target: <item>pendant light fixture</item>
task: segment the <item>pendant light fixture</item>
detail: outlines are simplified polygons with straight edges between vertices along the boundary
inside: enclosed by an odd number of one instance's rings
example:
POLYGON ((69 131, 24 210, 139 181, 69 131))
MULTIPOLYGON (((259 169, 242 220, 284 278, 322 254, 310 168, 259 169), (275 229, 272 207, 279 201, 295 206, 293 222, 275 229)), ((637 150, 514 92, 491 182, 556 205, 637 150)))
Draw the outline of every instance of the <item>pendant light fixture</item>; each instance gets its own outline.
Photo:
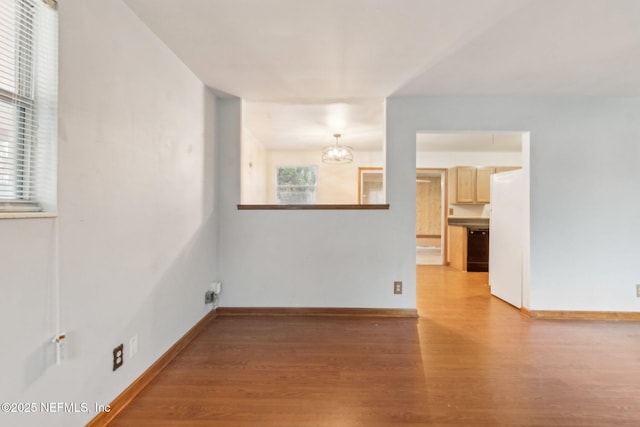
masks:
POLYGON ((352 148, 347 146, 341 145, 339 143, 339 139, 342 135, 337 133, 333 135, 336 140, 335 144, 324 148, 322 158, 323 163, 332 164, 345 164, 353 162, 352 148))

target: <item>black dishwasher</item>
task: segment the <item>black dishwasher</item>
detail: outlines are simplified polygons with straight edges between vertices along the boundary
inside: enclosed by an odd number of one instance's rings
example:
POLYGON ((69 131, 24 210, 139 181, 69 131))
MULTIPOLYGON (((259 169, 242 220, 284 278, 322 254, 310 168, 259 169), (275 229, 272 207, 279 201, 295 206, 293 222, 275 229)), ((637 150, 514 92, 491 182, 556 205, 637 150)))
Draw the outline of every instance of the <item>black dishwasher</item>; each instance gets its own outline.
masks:
POLYGON ((489 229, 487 228, 468 227, 467 242, 467 271, 472 272, 488 272, 489 256, 489 229))

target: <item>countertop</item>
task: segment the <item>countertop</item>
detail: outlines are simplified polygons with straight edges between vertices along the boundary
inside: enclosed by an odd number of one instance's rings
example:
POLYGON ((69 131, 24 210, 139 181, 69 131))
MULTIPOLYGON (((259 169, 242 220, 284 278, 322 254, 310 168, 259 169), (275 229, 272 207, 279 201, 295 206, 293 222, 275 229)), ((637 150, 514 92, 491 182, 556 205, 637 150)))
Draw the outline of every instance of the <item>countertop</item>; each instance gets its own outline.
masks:
POLYGON ((452 226, 475 227, 482 227, 489 228, 489 217, 448 217, 448 225, 452 226))

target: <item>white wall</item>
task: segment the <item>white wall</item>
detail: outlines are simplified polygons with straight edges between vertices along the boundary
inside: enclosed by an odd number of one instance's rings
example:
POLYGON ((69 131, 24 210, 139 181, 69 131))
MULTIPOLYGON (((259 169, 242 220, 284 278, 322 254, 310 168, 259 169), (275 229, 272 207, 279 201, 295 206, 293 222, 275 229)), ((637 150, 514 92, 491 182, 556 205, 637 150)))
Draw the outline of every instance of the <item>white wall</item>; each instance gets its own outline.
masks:
POLYGON ((266 151, 263 145, 253 134, 249 129, 243 128, 241 161, 242 169, 242 203, 249 204, 264 204, 268 203, 267 190, 267 160, 266 151))
POLYGON ((570 98, 412 97, 389 99, 387 103, 387 197, 391 207, 389 211, 238 211, 239 175, 240 101, 226 101, 223 113, 225 129, 219 142, 223 165, 220 170, 230 179, 221 194, 220 272, 226 284, 222 304, 228 306, 264 306, 415 307, 415 197, 416 133, 422 131, 530 131, 531 275, 529 308, 535 310, 640 311, 640 299, 635 297, 635 284, 640 281, 640 249, 635 238, 640 234, 640 200, 636 197, 640 174, 637 163, 640 158, 640 99, 608 98, 570 98), (391 295, 392 280, 405 280, 405 295, 391 295))
POLYGON ((488 218, 490 214, 490 205, 486 204, 449 204, 448 208, 450 217, 483 217, 488 218))
MULTIPOLYGON (((531 273, 530 292, 530 309, 538 310, 640 311, 640 300, 635 295, 635 284, 640 282, 640 246, 636 243, 640 231, 640 201, 637 188, 640 181, 640 170, 637 166, 640 154, 640 99, 587 97, 583 98, 522 98, 456 97, 442 98, 415 97, 411 98, 390 98, 387 102, 387 145, 414 147, 417 131, 509 130, 530 132, 531 273)), ((389 182, 396 187, 412 187, 414 177, 404 174, 395 178, 402 183, 389 182)), ((399 206, 407 215, 413 212, 412 197, 406 195, 399 206)), ((395 177, 396 168, 389 164, 388 176, 395 177)), ((413 250, 412 244, 408 244, 403 253, 413 250)))
POLYGON ((240 169, 241 102, 237 100, 220 100, 218 106, 220 176, 225 176, 225 183, 220 189, 220 211, 219 256, 220 276, 225 286, 220 300, 222 306, 311 307, 415 308, 415 207, 412 212, 401 205, 408 203, 415 205, 415 191, 413 186, 399 187, 398 175, 415 181, 415 145, 387 147, 386 164, 397 173, 387 176, 389 210, 366 211, 327 210, 323 211, 239 211, 236 206, 240 198, 240 169), (404 295, 393 295, 393 280, 404 280, 404 295))
MULTIPOLYGON (((3 296, 0 309, 4 340, 12 351, 2 351, 0 362, 5 368, 0 388, 0 401, 19 402, 87 402, 90 406, 109 403, 207 312, 202 298, 211 281, 217 278, 216 230, 217 222, 214 200, 214 125, 215 99, 199 80, 156 38, 120 0, 60 1, 59 178, 58 219, 24 219, 0 220, 0 257, 3 296), (59 222, 60 322, 69 339, 68 360, 56 367, 51 339, 55 332, 54 276, 55 222, 59 222), (123 342, 127 348, 131 336, 139 336, 139 353, 116 372, 112 372, 112 348, 123 342)), ((32 426, 65 426, 86 424, 96 413, 2 414, 2 424, 32 426)))
MULTIPOLYGON (((55 331, 55 315, 53 311, 53 266, 52 257, 54 245, 54 219, 0 219, 0 287, 2 294, 0 301, 0 321, 2 325, 3 350, 0 354, 0 362, 4 367, 0 384, 0 401, 7 402, 32 401, 34 394, 34 390, 38 388, 43 376, 52 376, 47 371, 51 366, 54 356, 50 343, 55 331)), ((0 421, 4 425, 28 425, 28 421, 38 425, 29 414, 19 418, 2 412, 0 421)))

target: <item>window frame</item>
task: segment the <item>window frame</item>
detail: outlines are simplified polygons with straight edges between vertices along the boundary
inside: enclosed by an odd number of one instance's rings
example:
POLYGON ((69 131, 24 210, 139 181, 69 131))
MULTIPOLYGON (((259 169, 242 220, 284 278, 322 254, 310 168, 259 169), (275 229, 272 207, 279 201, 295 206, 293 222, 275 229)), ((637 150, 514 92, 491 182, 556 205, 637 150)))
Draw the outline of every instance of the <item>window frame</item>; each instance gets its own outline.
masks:
POLYGON ((0 172, 0 218, 12 218, 21 213, 35 213, 43 211, 40 191, 44 181, 56 181, 49 168, 54 161, 55 155, 44 154, 55 149, 55 123, 57 112, 49 106, 56 103, 55 91, 57 87, 57 17, 44 16, 47 12, 45 8, 53 11, 56 15, 57 3, 51 0, 20 0, 15 2, 14 8, 2 9, 8 12, 5 19, 14 23, 15 27, 1 37, 3 42, 13 42, 13 48, 9 47, 5 54, 13 55, 13 64, 9 58, 0 68, 8 77, 8 83, 0 88, 0 103, 8 108, 2 124, 6 126, 7 134, 0 142, 0 155, 4 154, 0 172), (50 92, 53 86, 54 96, 41 95, 40 90, 50 92))
POLYGON ((297 165, 293 166, 285 165, 279 165, 275 166, 275 170, 276 168, 275 177, 275 197, 277 205, 314 205, 317 203, 317 199, 318 175, 319 169, 317 165, 297 165), (312 200, 307 200, 306 202, 294 203, 283 202, 280 196, 280 188, 285 185, 280 184, 280 169, 312 169, 314 176, 314 182, 312 186, 307 185, 305 186, 301 185, 297 185, 297 187, 313 188, 312 200))

